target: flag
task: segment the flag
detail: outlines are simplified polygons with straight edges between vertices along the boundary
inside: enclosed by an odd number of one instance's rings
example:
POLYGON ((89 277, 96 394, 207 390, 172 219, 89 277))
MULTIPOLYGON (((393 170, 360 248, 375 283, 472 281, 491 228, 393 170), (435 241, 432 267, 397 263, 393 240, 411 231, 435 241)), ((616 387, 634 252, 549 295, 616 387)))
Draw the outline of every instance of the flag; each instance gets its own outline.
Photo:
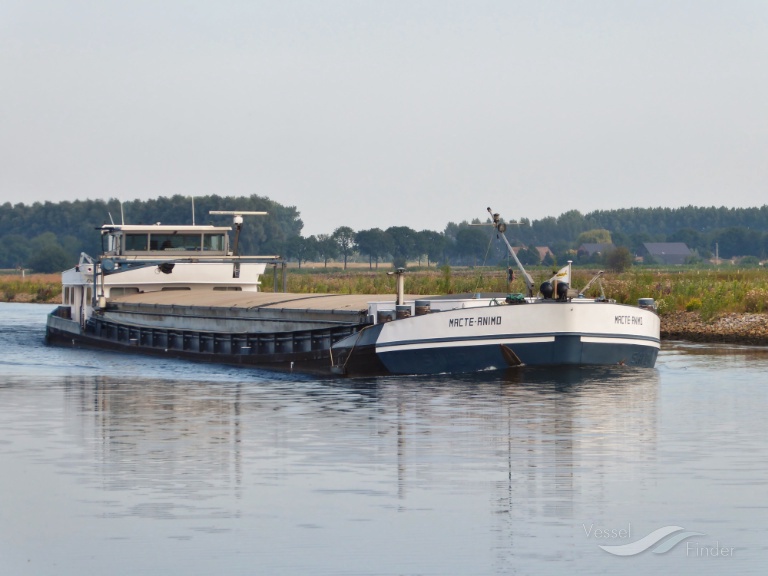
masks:
POLYGON ((558 282, 566 282, 570 287, 571 279, 571 266, 570 261, 566 266, 562 268, 551 278, 549 282, 554 286, 556 286, 558 282))

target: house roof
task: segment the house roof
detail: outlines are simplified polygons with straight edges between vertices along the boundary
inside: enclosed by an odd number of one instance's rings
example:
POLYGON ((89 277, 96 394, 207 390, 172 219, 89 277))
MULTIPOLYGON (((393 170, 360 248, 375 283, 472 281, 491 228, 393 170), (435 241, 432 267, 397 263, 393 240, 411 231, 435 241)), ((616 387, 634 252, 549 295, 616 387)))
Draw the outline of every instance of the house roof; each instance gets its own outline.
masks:
POLYGON ((666 264, 676 265, 685 263, 692 253, 685 243, 679 242, 673 242, 671 243, 643 243, 643 248, 647 253, 651 257, 666 264))
MULTIPOLYGON (((539 254, 541 261, 548 253, 554 255, 551 250, 548 246, 533 246, 533 248, 537 250, 539 254)), ((522 250, 526 248, 525 246, 513 246, 512 249, 516 255, 522 250)))
POLYGON ((643 245, 649 254, 657 256, 671 255, 686 256, 691 255, 691 251, 684 242, 671 242, 669 243, 643 243, 643 245))

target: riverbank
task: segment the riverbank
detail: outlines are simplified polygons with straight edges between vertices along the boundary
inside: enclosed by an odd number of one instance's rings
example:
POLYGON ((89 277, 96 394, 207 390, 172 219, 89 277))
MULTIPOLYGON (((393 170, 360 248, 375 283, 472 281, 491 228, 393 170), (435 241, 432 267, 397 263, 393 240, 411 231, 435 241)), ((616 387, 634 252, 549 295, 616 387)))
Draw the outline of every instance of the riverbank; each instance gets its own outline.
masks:
POLYGON ((2 274, 0 278, 0 301, 4 302, 25 303, 46 303, 55 304, 61 302, 61 274, 28 274, 24 276, 20 274, 2 274))
POLYGON ((663 340, 681 340, 693 342, 714 343, 729 343, 759 345, 768 345, 768 315, 755 313, 733 313, 725 314, 709 321, 705 321, 698 312, 676 311, 661 315, 661 336, 663 340))

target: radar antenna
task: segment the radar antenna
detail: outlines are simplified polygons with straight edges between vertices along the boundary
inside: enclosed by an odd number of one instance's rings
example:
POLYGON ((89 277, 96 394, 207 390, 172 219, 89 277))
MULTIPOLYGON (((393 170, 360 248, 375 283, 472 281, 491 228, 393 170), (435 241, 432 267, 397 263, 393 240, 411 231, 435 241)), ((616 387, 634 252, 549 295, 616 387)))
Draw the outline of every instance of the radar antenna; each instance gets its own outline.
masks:
POLYGON ((233 224, 235 228, 235 237, 233 249, 233 255, 238 257, 238 247, 239 237, 243 222, 243 216, 268 215, 268 212, 262 211, 233 211, 211 210, 208 214, 215 215, 229 215, 233 216, 233 224))
MULTIPOLYGON (((243 216, 251 216, 268 215, 268 212, 262 211, 233 211, 211 210, 208 214, 215 215, 229 215, 233 216, 233 224, 235 228, 235 236, 233 250, 233 256, 238 257, 239 236, 240 234, 243 222, 243 216)), ((237 260, 234 265, 233 274, 233 278, 239 278, 240 268, 240 264, 237 260)))

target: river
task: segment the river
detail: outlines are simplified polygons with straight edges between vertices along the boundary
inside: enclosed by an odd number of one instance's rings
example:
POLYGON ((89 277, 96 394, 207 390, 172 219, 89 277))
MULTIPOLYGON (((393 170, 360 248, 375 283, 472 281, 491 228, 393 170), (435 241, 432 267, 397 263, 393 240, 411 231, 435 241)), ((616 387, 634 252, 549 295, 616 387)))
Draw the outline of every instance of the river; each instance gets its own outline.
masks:
POLYGON ((768 557, 768 350, 754 347, 664 343, 655 369, 599 368, 564 370, 519 369, 468 376, 325 379, 177 360, 45 346, 43 337, 47 305, 0 304, 0 575, 263 574, 406 575, 559 574, 763 574, 768 557))

